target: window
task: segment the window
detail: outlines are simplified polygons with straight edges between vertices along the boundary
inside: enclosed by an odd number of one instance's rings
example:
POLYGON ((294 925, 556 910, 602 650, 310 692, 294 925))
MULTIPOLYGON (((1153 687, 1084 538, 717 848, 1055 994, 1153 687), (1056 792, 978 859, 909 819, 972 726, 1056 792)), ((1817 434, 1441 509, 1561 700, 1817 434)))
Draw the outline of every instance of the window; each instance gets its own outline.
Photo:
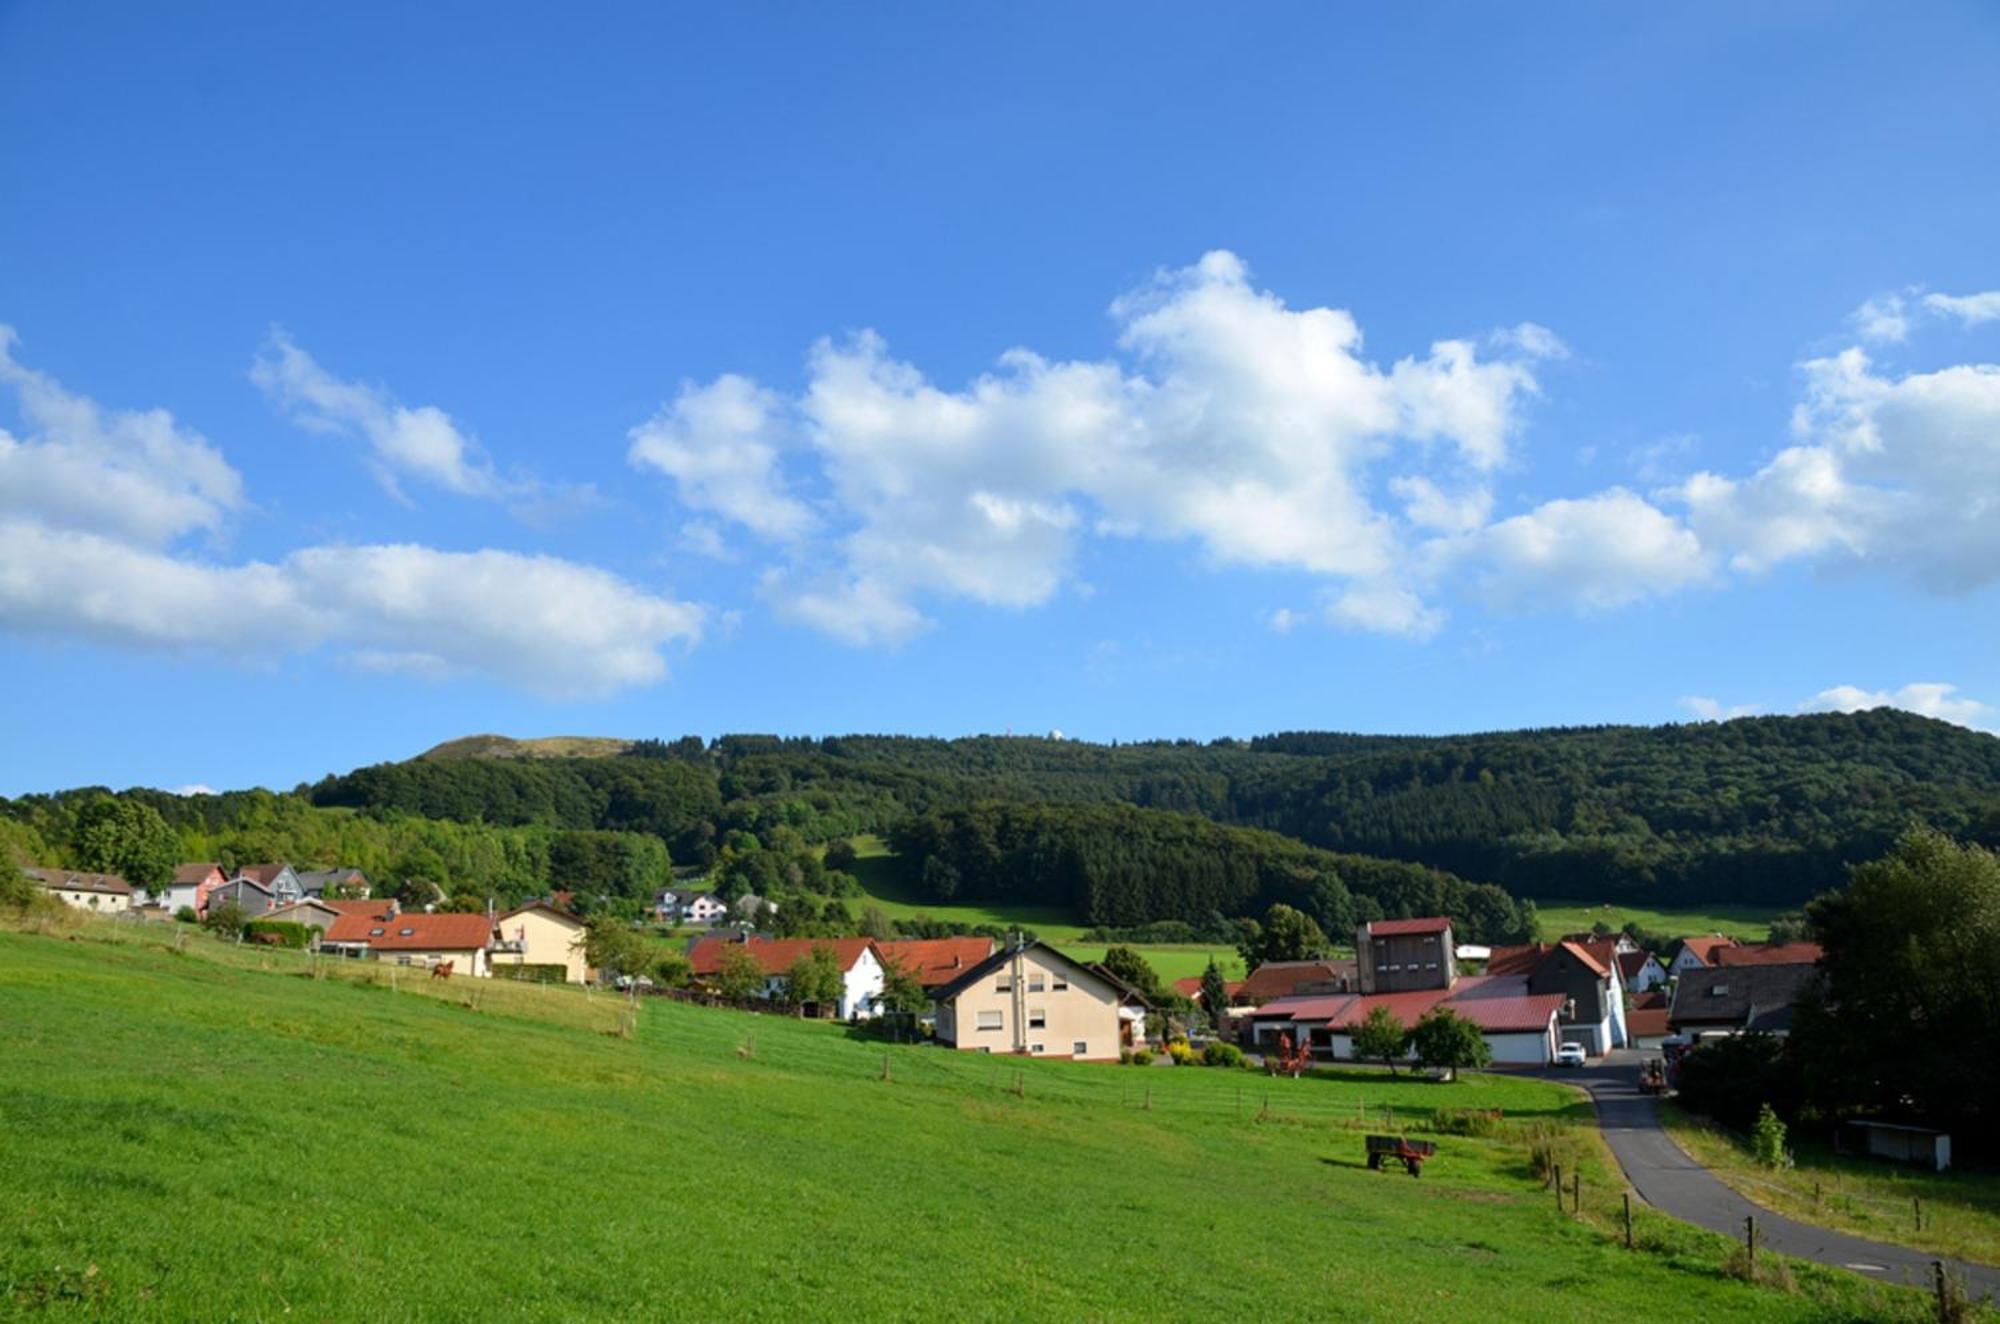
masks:
POLYGON ((1066 979, 1060 976, 1055 976, 1051 986, 1054 992, 1068 991, 1069 985, 1066 979))
POLYGON ((381 936, 385 934, 385 929, 381 927, 374 927, 369 930, 370 936, 381 936))
POLYGON ((1045 978, 1041 973, 1030 974, 1028 981, 1028 991, 1032 993, 1039 993, 1045 991, 1045 978))
POLYGON ((977 1012, 976 1028, 980 1031, 997 1031, 1003 1028, 1003 1013, 998 1010, 977 1012))
POLYGON ((404 927, 399 930, 399 936, 409 937, 414 935, 414 929, 411 927, 404 927))
POLYGON ((1088 1049, 1086 1041, 1075 1041, 1073 1044, 1073 1056, 1080 1057, 1087 1056, 1088 1049))
POLYGON ((1009 976, 1003 974, 996 979, 995 991, 999 993, 1010 993, 1012 990, 1012 984, 1009 976))
POLYGON ((1046 1028, 1046 1016, 1045 1009, 1039 1008, 1031 1008, 1028 1014, 1028 1023, 1030 1028, 1046 1028))
POLYGON ((1031 1044, 1029 1050, 1031 1054, 1042 1054, 1046 1052, 1045 1045, 1037 1043, 1038 1044, 1031 1044))

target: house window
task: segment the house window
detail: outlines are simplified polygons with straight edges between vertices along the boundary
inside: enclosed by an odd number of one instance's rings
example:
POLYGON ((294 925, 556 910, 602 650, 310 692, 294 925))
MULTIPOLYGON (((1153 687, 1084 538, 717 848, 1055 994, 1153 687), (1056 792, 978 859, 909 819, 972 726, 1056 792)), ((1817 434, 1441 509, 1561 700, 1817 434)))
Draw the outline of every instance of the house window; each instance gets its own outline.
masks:
POLYGON ((413 927, 404 927, 399 930, 399 935, 407 937, 415 935, 413 927))
POLYGON ((1029 975, 1028 984, 1028 991, 1032 993, 1039 993, 1045 991, 1045 977, 1039 973, 1029 975))
POLYGON ((1046 1016, 1045 1009, 1037 1008, 1031 1008, 1028 1014, 1028 1020, 1029 1028, 1045 1028, 1046 1022, 1046 1016))
POLYGON ((1000 1010, 982 1011, 977 1012, 976 1028, 981 1031, 997 1031, 1003 1028, 1003 1014, 1000 1010))
POLYGON ((1045 1045, 1037 1043, 1031 1044, 1029 1050, 1031 1054, 1039 1055, 1046 1053, 1045 1045))
POLYGON ((370 936, 381 936, 385 934, 385 929, 381 927, 374 927, 369 930, 370 936))
POLYGON ((1051 985, 1053 990, 1059 992, 1068 990, 1069 985, 1066 979, 1060 976, 1055 976, 1051 985))
POLYGON ((1080 1057, 1087 1056, 1088 1049, 1086 1041, 1075 1041, 1073 1044, 1073 1056, 1080 1057))
POLYGON ((996 980, 995 991, 999 993, 1010 993, 1012 990, 1012 984, 1009 977, 1003 975, 996 980))

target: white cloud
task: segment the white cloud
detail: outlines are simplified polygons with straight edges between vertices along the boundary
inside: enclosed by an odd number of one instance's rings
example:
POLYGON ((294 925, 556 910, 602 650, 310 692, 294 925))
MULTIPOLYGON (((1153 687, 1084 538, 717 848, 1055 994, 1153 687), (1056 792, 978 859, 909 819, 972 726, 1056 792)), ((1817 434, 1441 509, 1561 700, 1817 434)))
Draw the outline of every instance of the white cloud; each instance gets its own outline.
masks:
MULTIPOLYGON (((1043 604, 1073 580, 1077 544, 1086 536, 1189 540, 1219 564, 1295 569, 1365 584, 1383 582, 1404 558, 1407 529, 1371 498, 1377 467, 1392 463, 1411 519, 1458 528, 1485 516, 1484 476, 1506 461, 1523 400, 1537 391, 1531 360, 1560 353, 1554 334, 1528 324, 1487 338, 1508 357, 1482 359, 1469 340, 1444 340, 1385 369, 1361 356, 1361 332, 1349 312, 1327 307, 1296 309, 1256 287, 1235 255, 1214 251, 1189 268, 1166 271, 1111 304, 1122 360, 1057 362, 1018 348, 961 390, 938 387, 870 332, 813 347, 805 390, 788 400, 737 376, 685 388, 676 404, 634 432, 634 461, 672 474, 686 503, 727 516, 774 540, 796 539, 811 523, 780 480, 778 457, 794 447, 810 457, 829 497, 823 541, 792 548, 794 561, 833 568, 814 575, 787 570, 765 578, 765 591, 784 613, 851 642, 906 638, 925 623, 919 602, 937 597, 1019 608, 1043 604)), ((1365 589, 1355 601, 1353 622, 1408 632, 1427 610, 1365 589)))
POLYGON ((1341 592, 1327 604, 1328 621, 1342 628, 1421 639, 1434 635, 1443 624, 1444 616, 1440 610, 1427 606, 1415 592, 1397 585, 1382 583, 1361 583, 1341 592))
POLYGON ((194 783, 171 788, 169 793, 183 797, 218 794, 213 787, 202 783, 194 783))
POLYGON ((1273 632, 1280 634, 1289 634, 1302 623, 1303 617, 1297 612, 1289 608, 1280 607, 1267 613, 1264 621, 1273 632))
POLYGON ((1963 296, 1954 296, 1937 293, 1927 294, 1924 299, 1925 307, 1939 314, 1954 317, 1969 326, 2000 319, 2000 289, 1963 296))
POLYGON ((138 647, 215 651, 223 641, 254 635, 259 653, 301 652, 329 645, 365 669, 484 675, 550 697, 586 697, 659 681, 667 672, 659 650, 699 639, 703 609, 644 592, 603 571, 558 559, 491 550, 457 554, 414 545, 306 547, 275 563, 214 566, 93 535, 14 520, 0 523, 0 626, 20 632, 138 647))
POLYGON ((1939 682, 1919 682, 1905 685, 1895 690, 1867 690, 1851 685, 1839 685, 1822 691, 1798 706, 1800 712, 1832 712, 1851 713, 1886 707, 1901 709, 1976 729, 1992 729, 1997 713, 1992 706, 1959 693, 1955 685, 1939 682))
POLYGON ((1755 704, 1725 705, 1713 697, 1690 695, 1679 698, 1679 705, 1700 721, 1726 721, 1755 715, 1763 710, 1755 704))
POLYGON ((66 390, 50 376, 23 366, 12 355, 17 339, 12 329, 0 324, 0 381, 14 388, 29 434, 18 438, 0 428, 0 518, 28 515, 49 526, 101 533, 156 547, 194 530, 218 532, 227 516, 245 506, 241 477, 203 437, 178 425, 166 410, 111 411, 66 390))
POLYGON ((1669 594, 1709 579, 1713 568, 1696 535, 1677 520, 1626 489, 1614 488, 1590 497, 1554 500, 1465 537, 1436 545, 1444 565, 1470 567, 1486 599, 1498 606, 1516 608, 1564 606, 1585 610, 1612 609, 1649 597, 1669 594))
POLYGON ((0 631, 114 645, 260 658, 328 647, 357 667, 435 675, 478 674, 552 697, 597 695, 663 678, 662 648, 699 639, 704 609, 639 589, 604 571, 555 558, 495 550, 449 552, 416 545, 306 547, 273 561, 219 564, 172 550, 173 538, 192 529, 218 529, 225 514, 244 506, 240 480, 218 451, 159 411, 111 412, 15 362, 8 333, 0 335, 0 377, 16 388, 34 433, 24 442, 0 433, 0 631))
POLYGON ((559 510, 589 496, 585 490, 554 488, 526 476, 502 477, 480 447, 441 409, 428 405, 410 407, 399 404, 384 388, 335 378, 282 330, 274 330, 250 369, 253 382, 300 427, 313 432, 365 441, 371 449, 373 470, 388 492, 405 501, 399 480, 411 477, 463 496, 518 502, 525 514, 559 510))
POLYGON ((687 381, 673 403, 662 407, 654 418, 630 431, 630 463, 666 474, 676 481, 682 503, 691 509, 714 512, 738 522, 766 539, 791 540, 811 531, 816 521, 806 506, 787 492, 779 461, 786 429, 783 401, 744 377, 728 373, 704 387, 687 381))
POLYGON ((1495 331, 1488 336, 1489 343, 1501 348, 1514 350, 1535 358, 1558 360, 1570 358, 1571 351, 1556 333, 1548 328, 1532 322, 1523 322, 1514 327, 1495 331))
POLYGON ((1888 293, 1867 300, 1850 314, 1849 321, 1859 336, 1874 343, 1900 343, 1906 340, 1912 328, 1912 320, 1904 296, 1899 293, 1888 293))

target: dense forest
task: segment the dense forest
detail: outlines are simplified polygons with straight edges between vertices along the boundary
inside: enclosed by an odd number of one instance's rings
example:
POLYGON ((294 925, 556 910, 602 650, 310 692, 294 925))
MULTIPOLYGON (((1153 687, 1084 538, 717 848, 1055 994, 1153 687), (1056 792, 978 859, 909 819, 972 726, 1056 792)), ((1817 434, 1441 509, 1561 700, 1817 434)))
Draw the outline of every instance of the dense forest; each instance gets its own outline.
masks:
MULTIPOLYGON (((417 759, 362 768, 281 794, 257 791, 190 797, 132 790, 176 835, 183 858, 289 859, 434 878, 446 894, 523 895, 573 883, 616 897, 639 897, 675 867, 740 877, 746 887, 810 873, 805 848, 870 831, 904 842, 921 871, 934 856, 958 871, 956 897, 1060 899, 1102 925, 1207 918, 1277 896, 1302 897, 1300 878, 1335 875, 1359 906, 1453 908, 1490 894, 1450 890, 1493 883, 1512 895, 1675 905, 1722 901, 1795 905, 1841 882, 1847 864, 1879 856, 1905 827, 1920 822, 1969 841, 2000 845, 2000 739, 1906 713, 1883 711, 1659 727, 1570 728, 1431 738, 1288 733, 1241 741, 1094 744, 1045 738, 780 737, 527 743, 477 736, 417 759), (982 863, 994 857, 925 835, 953 823, 1007 831, 1004 879, 982 863), (1376 860, 1426 866, 1390 875, 1376 860), (1247 835, 1206 831, 1209 825, 1258 830, 1247 835)), ((101 789, 0 800, 0 836, 19 854, 83 865, 76 815, 101 789)), ((950 882, 936 869, 915 881, 942 902, 950 882)), ((1479 924, 1504 930, 1509 918, 1498 910, 1479 924)))

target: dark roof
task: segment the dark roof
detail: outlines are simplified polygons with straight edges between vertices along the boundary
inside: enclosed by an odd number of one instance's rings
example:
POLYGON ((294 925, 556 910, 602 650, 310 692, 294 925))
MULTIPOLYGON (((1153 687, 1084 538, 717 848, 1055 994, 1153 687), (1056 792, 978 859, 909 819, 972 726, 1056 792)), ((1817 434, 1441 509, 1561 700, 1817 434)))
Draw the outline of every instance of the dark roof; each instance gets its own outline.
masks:
POLYGON ((1370 938, 1420 935, 1444 932, 1450 925, 1449 918, 1432 916, 1412 919, 1373 921, 1366 926, 1370 938))
POLYGON ((206 880, 212 873, 221 872, 221 865, 216 862, 190 862, 177 865, 173 880, 178 885, 197 884, 206 880))
POLYGON ((303 889, 310 890, 321 890, 326 884, 341 882, 358 877, 364 884, 369 882, 368 876, 360 868, 346 867, 324 870, 294 871, 303 889))
POLYGON ((1654 961, 1652 954, 1644 951, 1626 951, 1617 953, 1617 960, 1624 982, 1628 985, 1639 976, 1649 961, 1654 961))
POLYGON ((37 879, 49 887, 79 891, 89 891, 112 894, 129 895, 134 889, 120 876, 59 869, 31 867, 21 870, 26 876, 37 879))
POLYGON ((1068 966, 1074 971, 1088 976, 1111 987, 1114 992, 1123 992, 1123 986, 1093 967, 1070 958, 1039 939, 1016 949, 1003 945, 987 958, 968 968, 956 978, 934 991, 933 996, 938 1001, 948 1000, 1006 963, 1016 951, 1038 951, 1068 966))
POLYGON ((1692 968, 1682 975, 1675 991, 1669 1021, 1674 1027, 1725 1027, 1772 1031, 1789 1030, 1791 1008, 1811 986, 1817 974, 1814 964, 1785 964, 1692 968))

